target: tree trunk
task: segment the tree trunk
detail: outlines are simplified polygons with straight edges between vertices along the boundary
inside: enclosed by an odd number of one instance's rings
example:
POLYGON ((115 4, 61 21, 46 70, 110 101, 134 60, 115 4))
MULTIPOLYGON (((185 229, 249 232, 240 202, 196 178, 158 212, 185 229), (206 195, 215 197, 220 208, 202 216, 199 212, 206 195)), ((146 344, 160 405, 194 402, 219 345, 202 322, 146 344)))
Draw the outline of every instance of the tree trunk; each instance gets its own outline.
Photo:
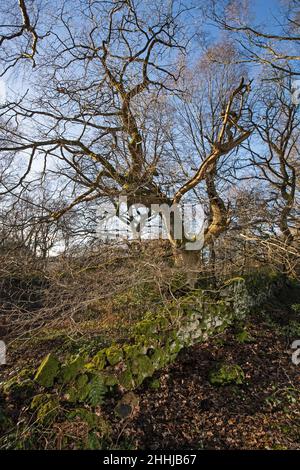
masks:
POLYGON ((200 269, 201 261, 201 251, 186 250, 178 248, 174 249, 174 253, 175 265, 179 268, 186 274, 187 282, 188 286, 193 289, 194 288, 198 279, 200 269))

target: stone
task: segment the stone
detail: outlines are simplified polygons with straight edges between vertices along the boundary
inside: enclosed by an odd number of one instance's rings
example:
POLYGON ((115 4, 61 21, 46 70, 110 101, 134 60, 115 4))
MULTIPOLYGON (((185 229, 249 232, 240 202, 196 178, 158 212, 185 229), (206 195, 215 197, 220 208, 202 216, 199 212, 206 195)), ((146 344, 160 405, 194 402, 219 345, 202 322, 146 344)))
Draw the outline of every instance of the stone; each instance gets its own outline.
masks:
MULTIPOLYGON (((103 370, 105 366, 106 362, 106 356, 105 351, 101 350, 102 351, 97 352, 93 358, 92 361, 91 365, 92 367, 97 369, 98 370, 103 370)), ((86 366, 87 368, 87 365, 86 366)))
POLYGON ((82 368, 83 368, 85 360, 85 357, 81 355, 78 355, 74 358, 73 358, 67 363, 62 366, 61 369, 59 376, 59 381, 64 384, 68 383, 74 379, 79 373, 82 368))
POLYGON ((128 417, 133 415, 139 408, 139 399, 137 395, 136 395, 132 392, 127 392, 129 393, 125 394, 115 407, 115 413, 119 418, 124 419, 128 417))
POLYGON ((111 366, 115 366, 117 364, 122 361, 123 357, 123 353, 122 348, 116 345, 112 345, 112 346, 106 349, 106 356, 108 361, 111 366))
POLYGON ((134 382, 132 374, 130 370, 125 370, 119 375, 118 380, 120 386, 126 388, 124 389, 131 390, 133 387, 134 389, 134 382))
POLYGON ((24 401, 31 397, 32 395, 35 391, 36 385, 33 380, 29 379, 27 379, 20 381, 19 382, 18 377, 16 380, 8 381, 8 383, 3 386, 3 390, 5 394, 9 395, 10 399, 13 400, 19 400, 24 401))
POLYGON ((90 389, 88 383, 88 376, 85 374, 81 374, 83 375, 78 376, 75 382, 68 387, 65 392, 65 396, 66 400, 72 403, 81 402, 85 400, 89 393, 90 389))
POLYGON ((60 365, 58 360, 50 352, 45 358, 40 365, 35 375, 34 379, 38 384, 47 388, 53 386, 54 380, 57 377, 60 365))
POLYGON ((154 371, 154 367, 152 362, 150 358, 146 355, 140 355, 133 359, 131 367, 132 373, 137 376, 138 376, 143 379, 152 375, 154 371))
POLYGON ((101 373, 101 377, 105 386, 109 387, 113 387, 118 384, 118 379, 114 371, 112 370, 105 370, 101 373))

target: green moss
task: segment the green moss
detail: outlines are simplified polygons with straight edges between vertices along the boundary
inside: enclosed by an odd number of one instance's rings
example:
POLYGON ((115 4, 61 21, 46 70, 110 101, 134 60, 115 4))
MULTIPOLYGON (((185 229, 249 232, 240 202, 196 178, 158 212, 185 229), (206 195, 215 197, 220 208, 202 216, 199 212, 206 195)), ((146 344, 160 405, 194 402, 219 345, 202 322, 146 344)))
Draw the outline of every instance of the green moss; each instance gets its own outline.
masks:
POLYGON ((32 400, 30 408, 36 411, 36 416, 38 421, 42 424, 49 424, 54 421, 58 414, 59 410, 59 401, 57 397, 50 394, 37 394, 32 400))
POLYGON ((73 403, 80 402, 84 401, 87 397, 89 393, 89 388, 88 384, 89 380, 87 375, 85 374, 81 374, 83 375, 78 376, 76 380, 65 390, 65 399, 70 402, 73 403))
POLYGON ((209 380, 212 385, 222 385, 220 386, 234 384, 239 385, 243 383, 245 379, 245 375, 242 369, 239 365, 230 365, 224 364, 209 373, 209 380))
POLYGON ((7 433, 7 432, 13 425, 13 423, 10 417, 8 417, 4 411, 0 407, 0 432, 7 433))
POLYGON ((34 393, 36 387, 34 382, 30 379, 21 380, 19 376, 18 375, 3 385, 3 392, 10 397, 11 400, 20 400, 24 401, 31 397, 34 393))
POLYGON ((124 345, 123 349, 124 351, 126 361, 127 359, 131 360, 140 355, 143 354, 144 350, 143 346, 139 344, 136 344, 132 345, 124 345))
MULTIPOLYGON (((83 403, 92 408, 101 405, 108 388, 111 392, 117 385, 122 389, 131 390, 143 383, 146 378, 151 378, 155 371, 174 361, 181 349, 206 339, 213 333, 222 331, 237 318, 241 319, 240 312, 244 312, 259 296, 260 302, 265 291, 269 293, 270 277, 265 282, 260 282, 257 276, 254 280, 237 278, 230 280, 221 292, 225 299, 220 301, 217 294, 212 295, 203 291, 193 292, 166 303, 162 306, 155 305, 154 311, 147 313, 145 317, 134 326, 128 339, 128 344, 114 344, 104 350, 105 341, 98 342, 91 347, 84 344, 84 351, 69 359, 60 367, 59 361, 51 354, 44 359, 32 381, 30 376, 15 378, 10 384, 6 384, 7 390, 22 399, 27 396, 31 398, 38 388, 37 384, 50 388, 55 384, 56 379, 63 386, 59 389, 68 403, 65 407, 70 408, 70 403, 83 403), (85 360, 89 355, 89 363, 85 360)), ((240 366, 230 365, 223 365, 209 374, 210 382, 217 385, 240 384, 246 379, 240 366)), ((34 399, 31 404, 39 420, 46 423, 59 409, 55 396, 43 394, 40 404, 34 405, 34 399)), ((83 412, 78 412, 74 419, 88 420, 93 431, 97 432, 91 422, 92 416, 84 416, 83 412)), ((238 331, 236 337, 238 341, 245 342, 250 339, 246 331, 238 331)), ((132 410, 129 403, 124 403, 120 415, 132 410)), ((160 382, 156 379, 149 382, 151 388, 158 388, 160 382)), ((143 303, 143 297, 139 292, 138 299, 143 303)), ((95 445, 100 445, 96 438, 95 445)))
POLYGON ((106 356, 108 361, 111 366, 115 366, 117 364, 122 361, 123 357, 123 353, 122 348, 116 345, 112 345, 112 346, 106 349, 106 356))
POLYGON ((145 318, 136 324, 133 329, 133 333, 136 338, 139 339, 143 337, 146 339, 157 339, 160 333, 165 331, 170 328, 170 320, 167 315, 170 315, 170 309, 167 310, 163 309, 160 313, 152 313, 148 312, 145 316, 145 318))
POLYGON ((101 370, 104 369, 106 362, 106 355, 104 350, 100 350, 100 351, 96 353, 92 360, 92 361, 91 365, 97 369, 97 370, 101 370))
POLYGON ((130 390, 134 388, 134 380, 132 374, 130 370, 125 370, 119 375, 118 380, 119 385, 123 387, 128 390, 130 390))
POLYGON ((151 376, 154 372, 155 369, 152 362, 148 356, 144 355, 140 355, 133 359, 131 366, 132 373, 140 379, 138 380, 142 380, 147 377, 151 376))
POLYGON ((152 318, 145 318, 145 319, 137 323, 134 328, 134 334, 137 336, 142 335, 146 337, 151 337, 155 335, 157 331, 158 325, 158 320, 156 321, 152 318))
POLYGON ((164 349, 165 348, 156 348, 151 356, 151 361, 155 370, 159 369, 163 367, 168 363, 169 359, 169 357, 167 353, 164 349))
POLYGON ((245 329, 238 331, 235 336, 237 342, 244 344, 242 343, 250 343, 254 341, 254 340, 250 333, 245 329))
POLYGON ((64 384, 68 383, 71 381, 78 375, 80 371, 83 367, 85 362, 85 358, 84 355, 83 355, 78 354, 75 358, 71 358, 68 362, 61 367, 61 370, 59 376, 59 381, 64 384))
POLYGON ((59 369, 59 362, 50 352, 45 358, 40 365, 34 378, 35 381, 41 385, 47 388, 51 387, 54 383, 54 379, 57 377, 59 369))
POLYGON ((154 379, 152 380, 151 380, 149 384, 149 388, 153 389, 156 390, 154 389, 159 389, 161 386, 160 380, 158 379, 154 379))
POLYGON ((7 381, 3 383, 2 388, 5 395, 9 395, 11 399, 15 400, 21 399, 23 400, 31 397, 34 392, 35 384, 32 380, 34 373, 34 369, 30 368, 25 368, 20 370, 17 374, 7 381))
POLYGON ((106 385, 104 382, 104 378, 101 373, 101 375, 93 375, 81 374, 66 388, 64 392, 64 399, 71 403, 77 403, 86 402, 94 406, 101 405, 103 401, 104 396, 107 390, 106 385))
POLYGON ((118 384, 118 379, 116 373, 113 371, 103 371, 101 374, 101 378, 105 386, 110 387, 112 387, 118 384))
POLYGON ((47 401, 51 395, 52 394, 38 394, 33 397, 30 405, 30 409, 34 410, 39 407, 47 401))

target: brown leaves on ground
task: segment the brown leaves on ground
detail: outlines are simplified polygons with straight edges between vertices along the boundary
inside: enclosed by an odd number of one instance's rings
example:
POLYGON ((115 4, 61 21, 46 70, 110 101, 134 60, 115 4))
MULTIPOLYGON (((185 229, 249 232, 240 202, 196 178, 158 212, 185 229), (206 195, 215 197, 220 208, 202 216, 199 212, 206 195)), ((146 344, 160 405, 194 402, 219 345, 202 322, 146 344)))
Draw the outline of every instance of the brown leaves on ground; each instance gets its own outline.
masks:
POLYGON ((197 345, 182 352, 175 364, 164 370, 160 375, 161 387, 155 391, 146 385, 139 390, 140 402, 140 411, 138 415, 129 419, 126 426, 117 422, 108 406, 107 411, 116 433, 116 442, 130 442, 133 448, 163 449, 300 449, 300 385, 299 368, 292 363, 286 339, 268 328, 257 318, 251 326, 251 333, 254 338, 253 343, 241 344, 236 341, 233 331, 204 344, 197 345), (240 386, 214 387, 208 381, 209 371, 219 362, 239 364, 245 372, 247 382, 240 386))

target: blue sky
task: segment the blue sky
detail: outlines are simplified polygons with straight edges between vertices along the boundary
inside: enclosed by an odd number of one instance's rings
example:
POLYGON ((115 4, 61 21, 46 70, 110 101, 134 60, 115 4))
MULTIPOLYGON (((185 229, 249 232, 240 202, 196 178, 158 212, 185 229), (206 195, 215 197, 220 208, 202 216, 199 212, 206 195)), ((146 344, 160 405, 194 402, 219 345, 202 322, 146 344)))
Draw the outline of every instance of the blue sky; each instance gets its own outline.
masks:
POLYGON ((274 16, 277 16, 280 5, 280 0, 252 0, 252 8, 254 13, 255 11, 257 19, 259 22, 263 22, 269 25, 275 24, 274 16))
POLYGON ((258 16, 260 15, 264 15, 265 13, 269 13, 270 11, 278 6, 279 2, 278 0, 253 0, 253 7, 257 12, 258 16))

